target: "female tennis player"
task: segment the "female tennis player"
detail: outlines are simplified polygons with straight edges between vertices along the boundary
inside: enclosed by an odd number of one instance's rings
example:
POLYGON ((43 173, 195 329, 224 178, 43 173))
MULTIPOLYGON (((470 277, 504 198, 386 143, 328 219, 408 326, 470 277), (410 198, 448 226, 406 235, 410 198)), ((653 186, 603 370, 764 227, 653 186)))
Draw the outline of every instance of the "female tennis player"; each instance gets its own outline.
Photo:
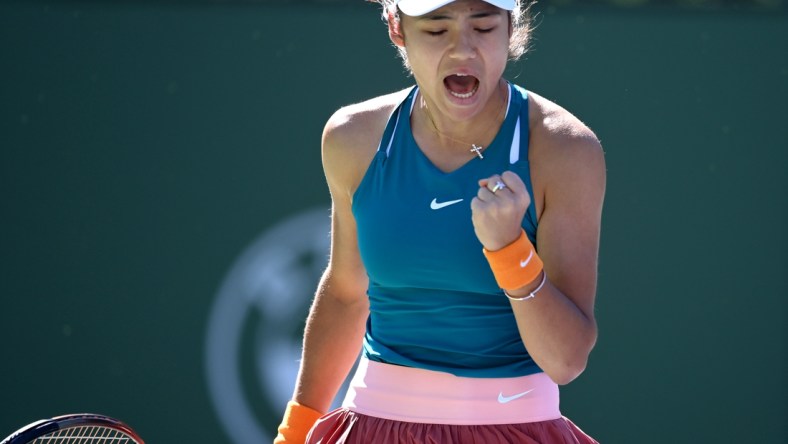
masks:
POLYGON ((596 136, 576 117, 552 102, 502 78, 508 60, 522 53, 530 24, 521 0, 381 0, 391 39, 415 78, 415 87, 338 110, 325 127, 322 150, 325 173, 332 198, 332 243, 329 263, 320 283, 307 321, 301 365, 292 401, 288 405, 275 443, 596 443, 559 411, 559 385, 567 384, 583 372, 597 336, 594 308, 601 216, 605 183, 604 155, 596 136), (325 413, 361 350, 362 358, 340 409, 325 413))

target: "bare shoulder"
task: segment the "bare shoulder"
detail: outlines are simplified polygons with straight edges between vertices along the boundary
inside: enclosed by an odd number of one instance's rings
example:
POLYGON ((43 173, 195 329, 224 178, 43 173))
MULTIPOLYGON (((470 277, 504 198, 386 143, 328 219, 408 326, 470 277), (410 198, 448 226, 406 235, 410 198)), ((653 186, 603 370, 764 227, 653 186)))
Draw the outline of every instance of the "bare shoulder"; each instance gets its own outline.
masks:
POLYGON ((594 132, 578 118, 559 105, 543 97, 529 91, 529 122, 531 133, 529 148, 529 155, 537 216, 541 226, 542 218, 550 208, 564 215, 569 215, 576 221, 582 218, 599 219, 606 187, 606 167, 602 145, 594 132))
POLYGON ((322 142, 322 152, 324 169, 330 184, 352 195, 362 178, 376 152, 389 117, 396 107, 404 98, 409 90, 405 90, 381 96, 362 102, 342 107, 330 117, 324 128, 322 142))
POLYGON ((595 157, 599 157, 603 155, 601 144, 599 140, 592 130, 574 115, 559 105, 539 95, 529 91, 529 106, 530 125, 533 139, 536 144, 535 149, 548 152, 541 153, 549 156, 556 155, 573 155, 595 157))
POLYGON ((604 154, 600 140, 592 130, 573 114, 557 104, 539 95, 529 91, 529 116, 531 132, 532 161, 537 170, 543 170, 540 175, 546 184, 555 181, 564 181, 567 175, 601 176, 595 180, 604 182, 605 169, 604 154))

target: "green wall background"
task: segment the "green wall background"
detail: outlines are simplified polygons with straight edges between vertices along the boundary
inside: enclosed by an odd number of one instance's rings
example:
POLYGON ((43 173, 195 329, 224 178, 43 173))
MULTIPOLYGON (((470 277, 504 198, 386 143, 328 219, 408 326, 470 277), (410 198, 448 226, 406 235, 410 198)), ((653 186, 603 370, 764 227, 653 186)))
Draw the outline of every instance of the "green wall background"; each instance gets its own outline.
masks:
MULTIPOLYGON (((148 442, 231 442, 212 405, 204 371, 206 323, 217 292, 231 264, 258 235, 288 216, 330 203, 320 167, 319 142, 323 123, 337 107, 410 84, 387 41, 376 7, 362 2, 297 4, 11 2, 0 4, 0 299, 0 375, 0 436, 38 418, 76 411, 107 412, 133 425, 148 442)), ((788 17, 784 12, 688 11, 670 7, 630 9, 558 7, 542 5, 532 53, 509 69, 509 78, 566 106, 597 132, 607 152, 608 179, 597 311, 601 337, 585 374, 562 391, 563 412, 603 443, 788 443, 786 323, 788 115, 788 17)), ((258 421, 270 430, 278 421, 280 407, 254 394, 258 421)), ((310 293, 298 304, 304 314, 310 293)))

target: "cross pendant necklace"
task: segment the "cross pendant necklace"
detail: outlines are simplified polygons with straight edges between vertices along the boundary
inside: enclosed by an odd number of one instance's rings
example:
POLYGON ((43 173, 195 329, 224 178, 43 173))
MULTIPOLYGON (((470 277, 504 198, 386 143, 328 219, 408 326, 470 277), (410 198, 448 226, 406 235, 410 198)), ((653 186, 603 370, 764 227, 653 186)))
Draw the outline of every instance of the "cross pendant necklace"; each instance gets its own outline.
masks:
POLYGON ((482 154, 483 147, 479 146, 475 145, 477 144, 472 144, 472 148, 469 151, 474 153, 481 159, 485 158, 484 157, 482 154))
MULTIPOLYGON (((430 122, 433 130, 438 134, 460 143, 467 143, 451 137, 438 130, 437 126, 434 121, 430 112, 429 109, 425 108, 425 111, 430 122)), ((482 152, 485 148, 472 142, 469 152, 473 153, 480 159, 484 159, 482 152)), ((496 119, 500 116, 500 111, 496 119)))
MULTIPOLYGON (((441 135, 450 139, 456 142, 465 144, 468 143, 449 136, 439 130, 433 118, 429 109, 425 105, 424 110, 430 122, 432 129, 436 134, 441 135)), ((480 159, 484 159, 482 152, 485 147, 472 143, 469 151, 475 155, 480 159)), ((497 124, 500 117, 503 113, 505 106, 500 106, 497 115, 493 121, 493 124, 487 129, 491 128, 497 124)), ((507 92, 507 96, 504 103, 508 102, 508 89, 507 92)))

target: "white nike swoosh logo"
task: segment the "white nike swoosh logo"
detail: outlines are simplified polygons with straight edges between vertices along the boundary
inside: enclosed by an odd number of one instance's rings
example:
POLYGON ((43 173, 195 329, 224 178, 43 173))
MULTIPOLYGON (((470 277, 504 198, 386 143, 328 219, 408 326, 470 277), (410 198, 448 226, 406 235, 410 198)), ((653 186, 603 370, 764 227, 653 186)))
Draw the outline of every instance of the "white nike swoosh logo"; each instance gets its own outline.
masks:
POLYGON ((529 256, 527 259, 523 260, 520 261, 520 266, 521 268, 525 268, 531 260, 533 256, 534 252, 532 249, 529 256))
POLYGON ((534 390, 535 389, 532 389, 512 396, 506 397, 504 396, 502 392, 499 392, 498 398, 498 402, 501 404, 505 404, 520 398, 528 394, 534 390))
POLYGON ((433 199, 429 207, 433 210, 438 210, 446 207, 452 205, 456 204, 463 201, 463 199, 451 200, 452 201, 440 202, 442 203, 437 202, 437 199, 433 199))

